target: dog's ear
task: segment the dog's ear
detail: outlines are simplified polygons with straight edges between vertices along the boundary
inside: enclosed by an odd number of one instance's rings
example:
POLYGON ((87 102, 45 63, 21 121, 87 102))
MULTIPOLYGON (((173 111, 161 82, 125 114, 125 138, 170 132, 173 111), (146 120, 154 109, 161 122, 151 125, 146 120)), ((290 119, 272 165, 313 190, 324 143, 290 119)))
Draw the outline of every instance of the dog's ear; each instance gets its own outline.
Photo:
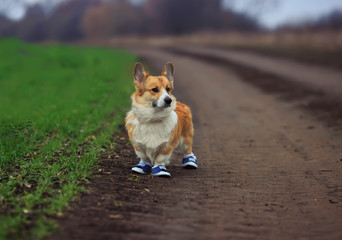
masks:
POLYGON ((174 68, 173 64, 169 62, 170 63, 165 64, 162 71, 162 75, 166 76, 172 83, 173 85, 174 77, 174 68))
POLYGON ((146 79, 149 74, 148 73, 140 62, 138 62, 135 64, 134 71, 134 81, 138 83, 139 83, 139 85, 146 79))

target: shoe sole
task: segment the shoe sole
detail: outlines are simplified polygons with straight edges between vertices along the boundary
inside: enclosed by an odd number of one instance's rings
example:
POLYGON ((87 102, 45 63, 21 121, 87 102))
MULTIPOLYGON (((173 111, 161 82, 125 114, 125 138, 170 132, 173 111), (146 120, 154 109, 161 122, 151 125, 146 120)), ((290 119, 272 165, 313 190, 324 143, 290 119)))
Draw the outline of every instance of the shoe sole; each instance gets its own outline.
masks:
POLYGON ((182 167, 186 169, 197 169, 198 167, 196 163, 192 162, 187 162, 189 163, 182 164, 182 167))
POLYGON ((155 176, 167 178, 171 177, 171 174, 167 172, 158 172, 160 173, 152 174, 152 176, 155 176))
POLYGON ((148 174, 144 172, 143 169, 142 169, 138 167, 133 167, 132 170, 133 173, 141 174, 145 174, 143 175, 148 174))

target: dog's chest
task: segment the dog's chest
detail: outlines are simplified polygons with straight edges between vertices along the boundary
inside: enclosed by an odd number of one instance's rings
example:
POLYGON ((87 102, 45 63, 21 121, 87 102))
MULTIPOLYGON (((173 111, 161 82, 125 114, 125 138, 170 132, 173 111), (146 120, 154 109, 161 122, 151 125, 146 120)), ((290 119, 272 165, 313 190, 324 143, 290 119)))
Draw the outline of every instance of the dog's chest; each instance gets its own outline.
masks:
POLYGON ((163 121, 154 123, 137 123, 133 134, 133 138, 135 143, 140 149, 145 151, 155 149, 155 150, 168 143, 172 133, 174 129, 177 124, 177 114, 173 111, 168 118, 163 121))

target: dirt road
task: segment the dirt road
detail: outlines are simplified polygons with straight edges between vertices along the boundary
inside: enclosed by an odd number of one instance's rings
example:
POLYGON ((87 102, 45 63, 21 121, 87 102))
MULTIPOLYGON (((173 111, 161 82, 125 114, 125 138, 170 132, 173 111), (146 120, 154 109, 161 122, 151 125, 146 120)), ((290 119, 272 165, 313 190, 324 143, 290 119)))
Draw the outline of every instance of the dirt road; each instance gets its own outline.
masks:
POLYGON ((336 128, 327 128, 325 122, 317 120, 316 116, 296 106, 300 100, 288 102, 281 99, 275 94, 268 94, 241 80, 239 76, 227 66, 211 64, 197 59, 156 50, 134 50, 148 62, 153 69, 160 69, 165 62, 172 61, 176 66, 175 93, 177 99, 190 105, 194 114, 195 132, 194 151, 199 161, 199 170, 184 170, 180 168, 181 159, 175 159, 169 168, 172 175, 172 179, 162 179, 149 176, 135 176, 130 174, 130 168, 137 161, 126 139, 122 135, 114 139, 121 148, 117 153, 107 152, 100 162, 101 170, 91 185, 89 193, 82 196, 79 203, 75 203, 69 213, 61 219, 61 234, 51 239, 342 239, 342 132, 336 128))
POLYGON ((182 51, 200 56, 209 56, 234 62, 263 71, 271 73, 277 76, 288 78, 303 84, 311 88, 320 90, 330 95, 333 95, 342 99, 342 89, 341 85, 342 73, 341 71, 327 68, 316 65, 312 65, 281 58, 266 56, 241 50, 225 50, 212 48, 196 47, 188 47, 177 47, 177 51, 182 51))

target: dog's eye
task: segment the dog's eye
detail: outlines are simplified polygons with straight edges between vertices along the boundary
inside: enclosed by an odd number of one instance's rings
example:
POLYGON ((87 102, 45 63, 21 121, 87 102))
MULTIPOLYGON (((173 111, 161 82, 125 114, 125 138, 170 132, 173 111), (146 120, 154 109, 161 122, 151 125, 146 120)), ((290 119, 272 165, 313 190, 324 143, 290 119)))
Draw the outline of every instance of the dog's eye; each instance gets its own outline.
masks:
POLYGON ((158 92, 158 88, 153 88, 152 91, 154 92, 158 92))
POLYGON ((166 91, 169 92, 170 90, 170 88, 168 87, 166 87, 166 91))

